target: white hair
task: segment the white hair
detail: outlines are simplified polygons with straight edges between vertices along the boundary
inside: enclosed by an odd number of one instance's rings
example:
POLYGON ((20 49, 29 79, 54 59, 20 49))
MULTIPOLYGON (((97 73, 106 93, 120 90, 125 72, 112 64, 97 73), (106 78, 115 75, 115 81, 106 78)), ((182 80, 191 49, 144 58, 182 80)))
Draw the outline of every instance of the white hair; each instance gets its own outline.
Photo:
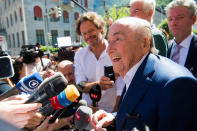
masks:
POLYGON ((136 2, 142 2, 144 5, 144 7, 143 7, 145 11, 152 10, 153 10, 153 14, 154 14, 156 5, 156 1, 154 0, 130 0, 130 5, 136 2))
POLYGON ((191 16, 194 16, 192 15, 196 14, 197 6, 196 7, 196 2, 193 0, 173 0, 173 1, 169 3, 166 7, 166 14, 168 14, 168 11, 173 8, 182 6, 187 8, 189 11, 191 16))

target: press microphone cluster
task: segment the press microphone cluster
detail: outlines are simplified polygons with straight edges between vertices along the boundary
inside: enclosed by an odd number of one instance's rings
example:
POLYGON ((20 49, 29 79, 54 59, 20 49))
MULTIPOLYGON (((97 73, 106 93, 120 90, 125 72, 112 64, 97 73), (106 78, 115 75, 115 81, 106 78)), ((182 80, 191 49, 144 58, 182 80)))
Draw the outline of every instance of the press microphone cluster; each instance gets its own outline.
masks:
MULTIPOLYGON (((71 108, 76 108, 75 105, 77 106, 78 104, 80 105, 81 100, 81 87, 80 89, 78 85, 68 85, 65 90, 64 90, 59 94, 58 95, 53 97, 47 102, 46 102, 44 106, 39 109, 39 113, 40 111, 43 115, 47 116, 51 115, 54 111, 56 111, 53 119, 55 119, 61 115, 64 112, 70 109, 71 110, 73 109, 71 108), (79 103, 77 102, 79 101, 79 103)), ((87 101, 86 104, 87 106, 87 101)), ((53 122, 52 120, 51 122, 53 122)))
POLYGON ((35 91, 39 86, 42 82, 43 81, 42 76, 38 73, 32 73, 34 74, 25 77, 20 80, 16 85, 16 86, 6 92, 1 95, 0 96, 0 100, 2 100, 11 96, 16 95, 21 93, 30 94, 34 92, 35 92, 35 91))
POLYGON ((98 102, 100 101, 102 93, 101 92, 101 87, 97 84, 95 85, 90 89, 89 94, 90 97, 92 101, 92 105, 95 107, 98 107, 98 102))
POLYGON ((75 85, 68 85, 70 86, 66 86, 68 87, 58 95, 52 98, 51 99, 51 104, 53 108, 57 110, 53 116, 49 121, 49 123, 53 123, 57 118, 61 116, 61 114, 68 110, 73 108, 79 101, 79 98, 80 94, 78 90, 75 85))
POLYGON ((42 103, 57 95, 61 92, 66 88, 68 83, 67 81, 62 74, 63 73, 58 72, 48 78, 45 79, 38 88, 38 90, 37 90, 32 94, 31 95, 27 101, 25 103, 39 102, 42 103))

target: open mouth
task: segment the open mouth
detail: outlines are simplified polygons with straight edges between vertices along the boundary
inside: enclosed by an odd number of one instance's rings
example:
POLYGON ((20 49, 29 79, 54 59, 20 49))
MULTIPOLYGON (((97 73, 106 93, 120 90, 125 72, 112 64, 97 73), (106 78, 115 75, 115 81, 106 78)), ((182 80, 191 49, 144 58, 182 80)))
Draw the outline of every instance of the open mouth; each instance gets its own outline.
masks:
POLYGON ((112 57, 112 61, 114 62, 118 62, 121 58, 122 57, 119 57, 115 56, 117 57, 112 57))

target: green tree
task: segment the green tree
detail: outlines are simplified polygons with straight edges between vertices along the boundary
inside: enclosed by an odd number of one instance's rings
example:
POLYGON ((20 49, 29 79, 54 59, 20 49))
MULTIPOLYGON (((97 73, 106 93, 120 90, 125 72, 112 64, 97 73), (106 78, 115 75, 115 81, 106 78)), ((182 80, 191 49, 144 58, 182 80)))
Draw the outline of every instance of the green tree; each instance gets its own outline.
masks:
POLYGON ((156 27, 164 29, 167 33, 169 36, 170 41, 173 37, 171 33, 169 31, 168 23, 167 18, 165 19, 156 27))
MULTIPOLYGON (((109 17, 113 19, 113 21, 114 21, 120 18, 125 17, 130 15, 130 12, 128 7, 123 7, 125 6, 119 7, 116 5, 113 6, 113 7, 108 10, 109 16, 109 17)), ((107 16, 108 17, 106 13, 104 16, 104 20, 107 20, 107 16)))
MULTIPOLYGON (((107 24, 107 20, 109 16, 112 20, 112 22, 113 22, 118 19, 124 17, 131 15, 130 14, 129 8, 127 7, 122 6, 124 7, 118 7, 115 5, 110 9, 108 11, 109 15, 106 14, 105 13, 103 17, 107 24)), ((108 23, 107 25, 107 29, 106 40, 107 38, 109 27, 108 23)))
POLYGON ((167 4, 171 2, 173 0, 156 0, 156 7, 160 8, 164 10, 167 4))

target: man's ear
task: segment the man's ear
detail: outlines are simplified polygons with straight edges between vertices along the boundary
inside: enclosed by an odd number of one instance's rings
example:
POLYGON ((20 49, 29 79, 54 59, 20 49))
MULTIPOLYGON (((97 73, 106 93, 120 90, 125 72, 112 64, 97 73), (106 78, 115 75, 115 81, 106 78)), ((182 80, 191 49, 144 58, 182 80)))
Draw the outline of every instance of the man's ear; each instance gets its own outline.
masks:
POLYGON ((150 49, 150 38, 146 37, 145 37, 142 45, 142 49, 144 54, 146 54, 150 49))
POLYGON ((153 10, 149 10, 148 14, 152 19, 153 14, 153 10))
POLYGON ((197 16, 194 14, 192 17, 193 22, 191 23, 194 24, 196 23, 197 16))

